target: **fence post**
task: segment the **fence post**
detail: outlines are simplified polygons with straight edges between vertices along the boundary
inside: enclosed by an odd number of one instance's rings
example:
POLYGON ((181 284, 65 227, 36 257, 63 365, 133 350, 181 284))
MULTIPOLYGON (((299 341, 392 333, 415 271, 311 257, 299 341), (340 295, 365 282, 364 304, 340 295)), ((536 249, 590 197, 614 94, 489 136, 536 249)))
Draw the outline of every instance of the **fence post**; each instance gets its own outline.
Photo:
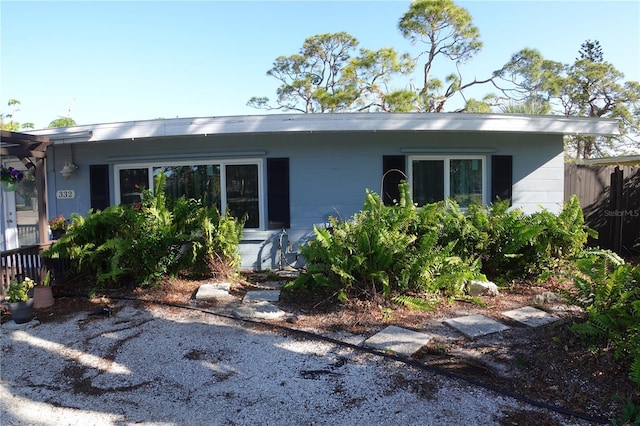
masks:
POLYGON ((611 174, 610 195, 611 207, 614 213, 612 216, 611 237, 613 251, 620 254, 622 251, 622 226, 624 218, 622 214, 623 204, 622 196, 624 181, 624 173, 617 165, 611 174))

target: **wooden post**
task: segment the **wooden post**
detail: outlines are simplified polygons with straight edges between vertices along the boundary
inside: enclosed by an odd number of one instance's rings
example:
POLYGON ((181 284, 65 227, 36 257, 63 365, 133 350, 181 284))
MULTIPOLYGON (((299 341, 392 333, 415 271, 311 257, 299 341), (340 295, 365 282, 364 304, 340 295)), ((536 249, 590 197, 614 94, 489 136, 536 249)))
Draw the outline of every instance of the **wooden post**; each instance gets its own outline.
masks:
POLYGON ((624 175, 622 170, 617 165, 611 175, 610 194, 611 207, 613 211, 611 231, 611 236, 612 250, 619 254, 622 254, 622 223, 624 219, 623 204, 622 196, 624 180, 624 175))
POLYGON ((46 198, 47 200, 46 183, 46 165, 45 158, 38 158, 36 161, 36 173, 35 175, 38 198, 38 224, 39 228, 40 244, 48 244, 49 242, 48 230, 47 205, 46 198))

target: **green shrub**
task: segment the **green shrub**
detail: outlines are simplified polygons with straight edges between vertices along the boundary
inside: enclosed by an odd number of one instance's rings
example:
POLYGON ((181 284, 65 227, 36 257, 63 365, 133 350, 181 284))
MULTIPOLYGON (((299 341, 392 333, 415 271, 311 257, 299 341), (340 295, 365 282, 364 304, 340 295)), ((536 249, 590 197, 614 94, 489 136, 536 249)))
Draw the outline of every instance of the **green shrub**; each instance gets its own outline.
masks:
POLYGON ((470 206, 464 217, 454 209, 450 209, 456 217, 460 217, 445 235, 446 241, 457 240, 456 253, 462 257, 478 257, 482 263, 482 272, 493 279, 504 281, 519 278, 529 278, 536 279, 556 269, 574 257, 584 246, 591 231, 585 226, 582 211, 577 197, 572 196, 558 215, 543 209, 526 216, 521 209, 510 209, 508 201, 499 201, 487 207, 475 205, 470 206))
POLYGON ((577 262, 578 272, 573 275, 575 292, 572 296, 572 302, 585 309, 585 321, 574 324, 571 328, 577 335, 589 342, 598 344, 603 347, 615 347, 614 356, 629 361, 632 380, 640 386, 640 267, 626 263, 614 253, 604 250, 586 252, 577 262))
POLYGON ((315 227, 315 240, 302 247, 301 252, 307 263, 307 271, 288 287, 327 291, 337 294, 339 299, 344 300, 350 297, 375 297, 380 294, 386 296, 405 291, 456 294, 460 292, 468 279, 481 278, 478 262, 467 262, 453 254, 454 243, 439 247, 438 242, 441 231, 442 206, 434 205, 418 209, 412 202, 408 185, 400 184, 401 199, 396 206, 385 206, 377 194, 367 191, 363 209, 346 222, 331 218, 331 231, 315 227))
POLYGON ((409 185, 400 183, 400 200, 396 206, 384 206, 379 196, 367 190, 363 209, 347 221, 331 220, 331 230, 315 228, 315 240, 302 247, 301 252, 307 263, 307 271, 288 287, 335 293, 343 300, 349 296, 366 297, 411 291, 443 294, 453 296, 461 293, 466 282, 488 276, 497 281, 525 277, 536 278, 567 261, 584 247, 588 234, 577 197, 572 197, 557 216, 545 210, 527 216, 520 209, 511 209, 506 201, 495 203, 487 207, 472 205, 464 212, 453 199, 417 208, 412 202, 409 185))
POLYGON ((183 272, 201 275, 211 275, 217 273, 227 273, 238 264, 237 248, 242 234, 242 224, 231 217, 219 214, 216 208, 203 206, 200 201, 181 198, 167 201, 164 194, 164 174, 159 174, 155 181, 156 195, 144 189, 142 203, 134 207, 123 205, 109 207, 102 211, 90 211, 86 218, 76 214, 72 215, 72 221, 66 232, 44 255, 51 257, 69 257, 73 267, 79 272, 94 274, 99 283, 120 286, 130 284, 147 286, 157 283, 162 277, 183 272))

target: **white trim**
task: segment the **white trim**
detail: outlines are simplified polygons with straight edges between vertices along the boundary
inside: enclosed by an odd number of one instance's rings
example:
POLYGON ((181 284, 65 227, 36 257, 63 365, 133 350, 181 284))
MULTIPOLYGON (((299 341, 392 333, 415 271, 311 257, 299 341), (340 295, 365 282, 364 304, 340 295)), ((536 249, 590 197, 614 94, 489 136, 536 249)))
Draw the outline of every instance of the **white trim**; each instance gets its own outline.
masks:
POLYGON ((581 117, 497 114, 437 113, 341 113, 337 114, 282 114, 218 117, 182 118, 108 123, 36 130, 28 133, 36 135, 45 135, 57 140, 54 144, 107 141, 112 140, 134 140, 142 138, 150 138, 190 136, 206 137, 227 134, 253 134, 278 133, 408 131, 485 132, 498 132, 579 135, 620 135, 619 124, 615 119, 600 119, 581 117))
POLYGON ((483 205, 487 205, 487 194, 488 190, 487 185, 487 156, 483 155, 474 155, 464 154, 458 155, 454 153, 449 155, 416 155, 408 157, 408 165, 409 169, 408 178, 412 196, 414 199, 413 176, 413 162, 423 160, 442 160, 444 163, 443 177, 444 187, 444 196, 445 200, 451 197, 450 178, 450 160, 459 160, 472 159, 481 160, 482 164, 482 168, 481 172, 482 176, 482 181, 481 185, 482 193, 482 199, 481 201, 483 205))
POLYGON ((263 173, 264 167, 264 159, 260 158, 247 158, 231 159, 207 158, 195 163, 192 161, 175 161, 171 162, 163 161, 149 161, 133 163, 124 163, 114 164, 113 168, 114 172, 114 196, 116 205, 121 204, 120 183, 120 170, 137 169, 148 168, 148 186, 153 192, 154 168, 166 166, 175 166, 212 165, 220 165, 220 181, 222 214, 225 214, 227 206, 226 181, 226 165, 256 165, 258 168, 257 172, 258 186, 258 207, 259 221, 258 228, 250 228, 257 230, 266 230, 266 221, 265 215, 266 209, 265 203, 267 202, 264 187, 265 186, 263 173))
MULTIPOLYGON (((257 157, 266 155, 268 151, 244 151, 222 152, 213 152, 207 151, 206 155, 208 159, 232 159, 240 157, 257 157)), ((154 155, 144 156, 144 159, 150 161, 163 161, 167 160, 190 161, 191 164, 195 160, 201 160, 203 157, 203 153, 196 153, 192 154, 154 155)), ((131 155, 127 156, 107 156, 106 158, 107 162, 112 163, 131 161, 140 162, 140 155, 131 155)))

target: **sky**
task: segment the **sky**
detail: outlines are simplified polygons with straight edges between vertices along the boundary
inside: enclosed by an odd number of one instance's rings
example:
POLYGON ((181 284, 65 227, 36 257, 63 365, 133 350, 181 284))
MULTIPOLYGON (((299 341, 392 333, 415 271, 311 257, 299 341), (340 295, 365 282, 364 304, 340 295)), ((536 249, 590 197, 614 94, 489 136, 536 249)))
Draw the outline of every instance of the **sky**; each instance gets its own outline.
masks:
MULTIPOLYGON (((420 46, 414 46, 399 33, 396 24, 409 7, 410 1, 140 1, 136 2, 118 1, 0 1, 0 112, 11 113, 7 103, 10 98, 22 102, 14 116, 16 122, 33 122, 36 128, 43 128, 56 118, 70 116, 79 124, 89 124, 167 118, 265 114, 245 105, 252 96, 266 96, 275 100, 278 81, 266 75, 277 56, 297 54, 305 39, 318 34, 345 31, 358 39, 361 47, 373 50, 385 47, 416 54, 420 46)), ((471 1, 456 2, 468 10, 484 44, 482 52, 460 68, 465 80, 486 78, 524 47, 537 49, 545 58, 572 64, 584 40, 599 40, 605 59, 625 75, 625 81, 640 81, 640 1, 471 1)), ((455 71, 452 63, 438 63, 433 75, 441 78, 455 71)), ((479 97, 492 89, 488 87, 470 95, 479 97)), ((399 88, 406 87, 408 79, 396 80, 399 88)), ((420 75, 416 74, 415 80, 419 85, 420 75)))

